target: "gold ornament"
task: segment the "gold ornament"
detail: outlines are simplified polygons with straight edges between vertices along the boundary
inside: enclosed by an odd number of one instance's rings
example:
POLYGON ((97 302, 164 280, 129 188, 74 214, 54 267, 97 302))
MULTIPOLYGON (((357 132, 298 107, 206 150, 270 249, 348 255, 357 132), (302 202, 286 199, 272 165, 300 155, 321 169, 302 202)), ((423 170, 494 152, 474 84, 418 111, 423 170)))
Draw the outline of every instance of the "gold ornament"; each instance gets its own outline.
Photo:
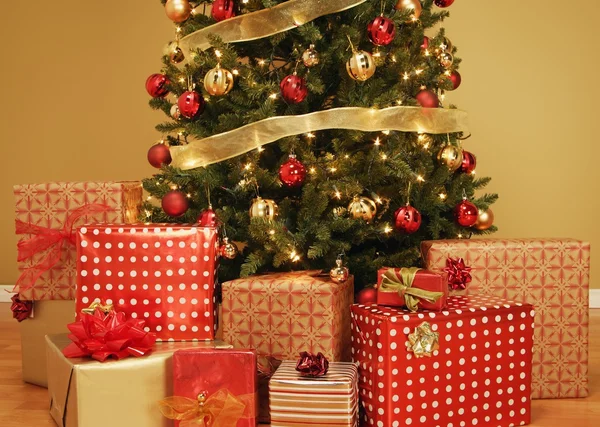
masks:
POLYGON ((478 210, 478 216, 477 221, 474 227, 478 230, 483 231, 489 229, 493 225, 494 219, 494 215, 492 210, 489 208, 486 210, 478 210))
POLYGON ((222 245, 220 248, 220 254, 223 258, 230 259, 234 259, 238 256, 239 251, 237 247, 234 243, 229 241, 229 238, 225 237, 223 239, 222 245))
POLYGON ((441 149, 438 155, 438 160, 445 165, 452 171, 456 171, 462 164, 463 158, 462 149, 454 145, 448 144, 441 149))
POLYGON ((435 351, 439 349, 439 333, 432 330, 430 324, 427 322, 423 322, 422 324, 416 327, 414 332, 408 335, 408 340, 406 343, 407 350, 414 353, 415 357, 419 358, 422 357, 431 357, 435 351))
POLYGON ((354 197, 353 201, 349 204, 348 209, 349 214, 355 219, 362 219, 369 223, 375 218, 377 211, 377 207, 374 201, 368 198, 364 197, 354 197))
POLYGON ((414 21, 418 20, 421 15, 422 11, 422 6, 420 0, 398 0, 394 8, 403 12, 407 11, 411 11, 411 20, 414 21))
POLYGON ((359 51, 353 50, 352 55, 348 60, 346 64, 346 68, 348 73, 354 80, 365 81, 374 75, 376 68, 375 62, 371 54, 365 51, 359 51))
POLYGON ((180 23, 185 21, 191 16, 192 8, 188 0, 167 0, 165 7, 165 12, 169 19, 176 23, 180 23))
POLYGON ((330 277, 332 281, 339 284, 343 283, 347 281, 349 277, 349 269, 343 266, 343 262, 341 258, 342 257, 338 257, 336 261, 336 267, 330 270, 330 277))
POLYGON ((204 81, 204 86, 207 92, 212 96, 219 96, 227 94, 232 90, 234 83, 233 75, 228 69, 221 68, 220 64, 217 64, 217 66, 209 71, 206 75, 204 81))
POLYGON ((181 114, 179 108, 177 104, 176 104, 171 107, 170 112, 171 117, 177 120, 180 118, 181 114))
POLYGON ((184 61, 185 57, 185 56, 182 49, 177 45, 175 45, 169 54, 169 58, 170 62, 174 64, 178 64, 184 61))
POLYGON ((309 68, 318 65, 320 61, 320 57, 319 53, 315 50, 315 45, 311 44, 308 49, 304 52, 302 56, 302 60, 304 65, 309 68))
POLYGON ((445 68, 449 68, 452 66, 453 62, 453 56, 451 53, 447 52, 442 52, 439 56, 438 58, 440 62, 441 65, 445 68))
POLYGON ((253 200, 249 213, 251 218, 264 218, 270 220, 276 219, 278 206, 273 200, 269 199, 263 199, 260 197, 258 197, 253 200))
POLYGON ((452 53, 453 45, 451 41, 447 37, 443 37, 442 40, 442 41, 439 46, 439 52, 445 52, 452 53))

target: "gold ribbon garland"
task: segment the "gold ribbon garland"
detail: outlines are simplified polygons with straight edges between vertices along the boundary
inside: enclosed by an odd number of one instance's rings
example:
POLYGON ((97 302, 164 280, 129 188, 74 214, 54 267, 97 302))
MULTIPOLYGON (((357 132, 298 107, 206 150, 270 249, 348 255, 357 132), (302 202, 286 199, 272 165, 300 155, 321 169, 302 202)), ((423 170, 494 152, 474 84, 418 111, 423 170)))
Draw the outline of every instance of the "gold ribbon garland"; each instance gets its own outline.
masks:
POLYGON ((238 156, 285 137, 327 129, 346 129, 370 132, 385 130, 439 134, 462 132, 467 132, 467 113, 461 110, 436 108, 436 109, 402 106, 381 109, 354 107, 337 108, 296 116, 276 116, 246 125, 236 129, 199 140, 191 140, 187 146, 171 146, 172 166, 185 170, 202 167, 238 156))
POLYGON ((412 312, 417 312, 420 300, 424 300, 431 303, 435 303, 440 298, 444 295, 443 292, 434 292, 412 287, 416 275, 420 268, 413 267, 409 268, 401 268, 399 275, 395 269, 389 269, 384 273, 379 291, 382 292, 397 292, 404 301, 407 308, 412 312))

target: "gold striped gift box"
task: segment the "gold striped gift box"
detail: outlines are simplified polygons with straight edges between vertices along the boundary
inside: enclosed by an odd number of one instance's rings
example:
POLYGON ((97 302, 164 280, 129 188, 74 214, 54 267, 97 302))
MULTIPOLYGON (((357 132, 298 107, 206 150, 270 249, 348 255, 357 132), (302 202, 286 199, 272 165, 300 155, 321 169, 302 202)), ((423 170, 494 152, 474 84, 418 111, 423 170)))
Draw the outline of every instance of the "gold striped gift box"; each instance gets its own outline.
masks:
POLYGON ((356 364, 341 362, 331 362, 327 374, 317 378, 302 377, 296 370, 296 361, 284 361, 269 381, 270 399, 271 427, 298 427, 302 426, 319 427, 329 427, 336 426, 353 427, 357 425, 358 419, 358 391, 357 386, 358 376, 356 364))

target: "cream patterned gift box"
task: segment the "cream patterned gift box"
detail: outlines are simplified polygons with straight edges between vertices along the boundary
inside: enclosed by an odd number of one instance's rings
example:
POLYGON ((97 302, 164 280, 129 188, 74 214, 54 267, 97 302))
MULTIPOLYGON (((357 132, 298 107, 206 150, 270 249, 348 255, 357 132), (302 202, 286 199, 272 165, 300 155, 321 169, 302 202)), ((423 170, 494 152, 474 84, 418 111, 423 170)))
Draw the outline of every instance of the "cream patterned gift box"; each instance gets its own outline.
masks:
POLYGON ((588 395, 588 335, 590 244, 572 239, 473 239, 466 240, 424 241, 421 247, 426 269, 443 273, 448 258, 464 258, 466 266, 471 267, 472 280, 463 291, 456 291, 455 294, 492 295, 513 300, 528 302, 534 305, 537 313, 534 346, 532 388, 532 398, 555 398, 584 397, 588 395))

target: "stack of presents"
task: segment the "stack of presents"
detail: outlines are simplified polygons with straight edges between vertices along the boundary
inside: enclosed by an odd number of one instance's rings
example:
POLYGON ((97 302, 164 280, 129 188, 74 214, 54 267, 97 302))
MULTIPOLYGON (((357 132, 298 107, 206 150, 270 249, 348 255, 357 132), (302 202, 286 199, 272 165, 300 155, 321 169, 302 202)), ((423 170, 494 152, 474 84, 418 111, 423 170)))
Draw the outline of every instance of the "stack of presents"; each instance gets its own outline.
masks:
POLYGON ((24 381, 48 387, 51 416, 59 426, 79 427, 113 426, 256 426, 260 421, 275 426, 367 426, 390 427, 409 425, 442 426, 508 426, 529 424, 531 417, 530 399, 581 397, 587 396, 589 244, 573 240, 455 240, 422 242, 424 269, 392 267, 379 271, 377 301, 354 304, 353 280, 335 281, 317 271, 269 274, 217 284, 220 238, 218 229, 188 225, 136 223, 143 190, 138 182, 91 183, 87 182, 16 186, 20 276, 13 305, 14 315, 21 321, 24 381), (217 307, 217 287, 222 289, 222 308, 217 307))

